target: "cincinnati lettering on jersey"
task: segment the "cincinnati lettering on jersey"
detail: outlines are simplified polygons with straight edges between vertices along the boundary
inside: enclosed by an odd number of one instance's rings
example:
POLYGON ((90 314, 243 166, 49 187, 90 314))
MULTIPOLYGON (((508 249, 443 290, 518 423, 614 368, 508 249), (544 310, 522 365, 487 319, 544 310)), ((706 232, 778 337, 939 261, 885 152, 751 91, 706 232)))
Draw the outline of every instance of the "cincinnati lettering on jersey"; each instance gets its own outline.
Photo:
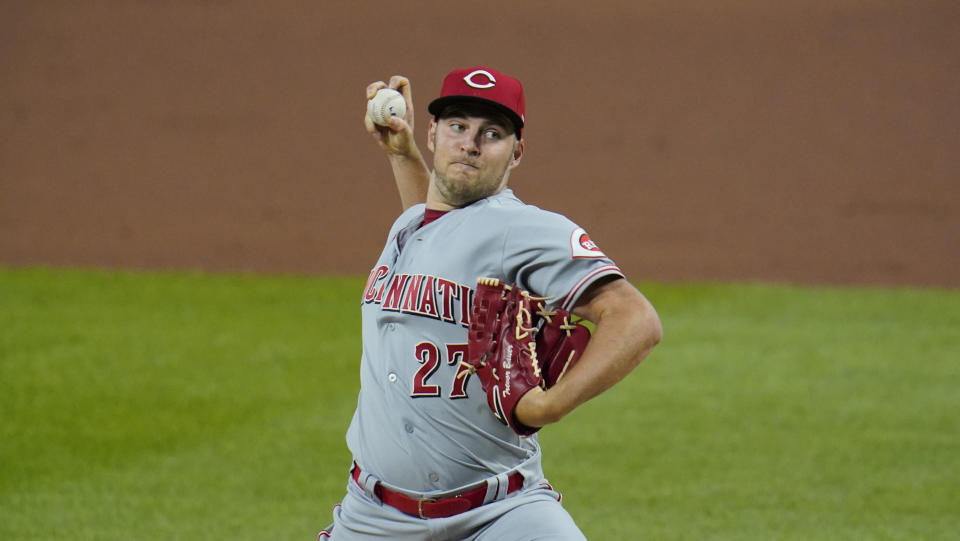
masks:
POLYGON ((363 303, 368 304, 374 303, 380 305, 382 310, 406 313, 435 319, 468 327, 473 294, 473 289, 469 286, 431 275, 394 274, 389 280, 389 267, 381 265, 371 271, 364 290, 363 303))

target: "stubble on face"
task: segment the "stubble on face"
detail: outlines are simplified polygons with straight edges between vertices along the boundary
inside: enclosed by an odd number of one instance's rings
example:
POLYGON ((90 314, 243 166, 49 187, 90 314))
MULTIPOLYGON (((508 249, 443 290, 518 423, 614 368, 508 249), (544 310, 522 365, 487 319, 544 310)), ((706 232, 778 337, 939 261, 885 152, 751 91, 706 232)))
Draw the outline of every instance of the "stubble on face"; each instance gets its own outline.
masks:
MULTIPOLYGON (((439 194, 450 206, 461 207, 473 202, 493 195, 499 191, 505 176, 509 170, 512 156, 507 156, 502 164, 498 166, 490 163, 490 168, 485 175, 479 162, 467 155, 453 157, 444 167, 434 167, 435 184, 439 194)), ((436 134, 433 142, 436 146, 436 134)))

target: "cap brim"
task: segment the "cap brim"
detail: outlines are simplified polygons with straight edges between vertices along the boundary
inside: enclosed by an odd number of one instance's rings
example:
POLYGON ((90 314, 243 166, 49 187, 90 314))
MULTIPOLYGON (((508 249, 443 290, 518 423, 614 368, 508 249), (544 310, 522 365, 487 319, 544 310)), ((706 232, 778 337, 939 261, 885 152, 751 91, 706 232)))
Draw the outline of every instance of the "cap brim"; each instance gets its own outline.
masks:
POLYGON ((491 100, 474 96, 464 95, 454 95, 441 97, 434 100, 428 105, 428 110, 432 115, 436 116, 440 114, 446 106, 456 103, 477 103, 489 106, 502 113, 509 118, 514 125, 518 137, 524 125, 523 119, 518 114, 508 107, 491 100))

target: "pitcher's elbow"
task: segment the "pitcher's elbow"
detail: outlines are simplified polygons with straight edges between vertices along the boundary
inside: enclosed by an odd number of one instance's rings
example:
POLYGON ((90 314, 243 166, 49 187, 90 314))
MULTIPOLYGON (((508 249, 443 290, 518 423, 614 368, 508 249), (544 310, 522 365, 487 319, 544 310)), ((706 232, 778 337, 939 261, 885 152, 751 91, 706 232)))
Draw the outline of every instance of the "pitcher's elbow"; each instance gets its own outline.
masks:
POLYGON ((640 341, 639 348, 639 360, 645 359, 661 341, 663 337, 663 330, 661 322, 654 311, 645 315, 639 328, 640 341))
POLYGON ((651 318, 649 336, 651 348, 659 344, 663 338, 663 328, 660 319, 655 313, 651 318))

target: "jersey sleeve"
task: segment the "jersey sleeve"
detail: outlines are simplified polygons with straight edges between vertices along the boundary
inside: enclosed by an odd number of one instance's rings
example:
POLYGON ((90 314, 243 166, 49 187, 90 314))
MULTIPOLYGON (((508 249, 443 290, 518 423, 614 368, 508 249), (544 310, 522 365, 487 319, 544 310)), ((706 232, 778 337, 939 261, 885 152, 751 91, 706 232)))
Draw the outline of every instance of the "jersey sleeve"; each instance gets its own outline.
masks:
POLYGON ((551 305, 570 310, 584 291, 598 279, 611 276, 625 277, 618 266, 604 254, 583 228, 561 215, 537 209, 533 211, 523 213, 522 218, 511 224, 506 236, 504 246, 504 275, 516 282, 518 286, 538 296, 548 298, 551 305))

